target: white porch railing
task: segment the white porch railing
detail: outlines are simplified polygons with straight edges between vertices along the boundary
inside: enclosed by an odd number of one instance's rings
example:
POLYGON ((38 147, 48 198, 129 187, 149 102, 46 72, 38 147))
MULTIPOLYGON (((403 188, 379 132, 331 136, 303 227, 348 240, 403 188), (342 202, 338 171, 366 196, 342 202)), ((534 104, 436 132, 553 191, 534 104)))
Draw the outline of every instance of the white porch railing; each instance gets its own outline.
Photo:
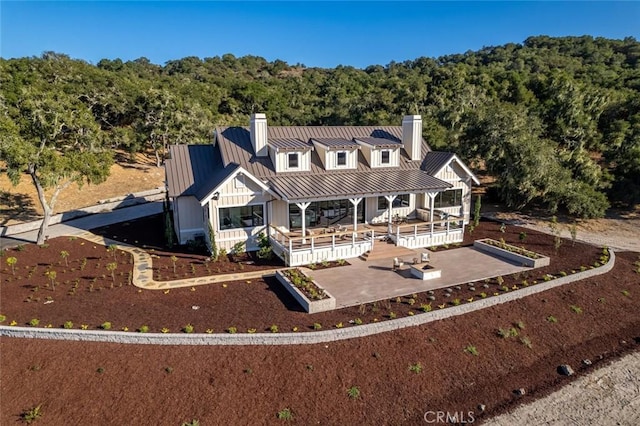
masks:
POLYGON ((417 248, 456 243, 462 242, 464 237, 463 232, 464 230, 463 219, 458 217, 441 220, 435 220, 431 222, 424 222, 413 224, 404 224, 392 225, 390 237, 397 245, 409 248, 417 248))
POLYGON ((269 236, 274 252, 283 259, 288 265, 293 266, 358 257, 374 247, 375 232, 373 229, 364 229, 360 230, 329 233, 313 233, 318 231, 311 230, 308 236, 294 236, 270 225, 269 230, 269 236))

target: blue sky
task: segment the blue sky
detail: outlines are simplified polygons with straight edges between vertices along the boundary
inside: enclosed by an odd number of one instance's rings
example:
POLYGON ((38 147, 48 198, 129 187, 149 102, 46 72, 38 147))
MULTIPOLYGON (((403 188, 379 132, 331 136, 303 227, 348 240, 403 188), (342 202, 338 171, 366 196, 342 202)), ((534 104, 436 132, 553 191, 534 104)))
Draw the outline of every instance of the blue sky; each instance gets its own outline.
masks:
POLYGON ((96 63, 102 58, 130 60, 143 56, 158 64, 188 56, 209 57, 231 53, 237 56, 250 55, 262 56, 269 60, 281 59, 291 64, 302 63, 308 66, 333 67, 341 64, 361 67, 423 57, 436 57, 511 42, 520 43, 532 35, 590 35, 611 38, 640 37, 640 2, 363 2, 326 1, 322 2, 168 2, 125 2, 121 1, 101 2, 86 1, 64 2, 6 1, 0 2, 0 56, 7 58, 39 55, 45 51, 54 51, 96 63))

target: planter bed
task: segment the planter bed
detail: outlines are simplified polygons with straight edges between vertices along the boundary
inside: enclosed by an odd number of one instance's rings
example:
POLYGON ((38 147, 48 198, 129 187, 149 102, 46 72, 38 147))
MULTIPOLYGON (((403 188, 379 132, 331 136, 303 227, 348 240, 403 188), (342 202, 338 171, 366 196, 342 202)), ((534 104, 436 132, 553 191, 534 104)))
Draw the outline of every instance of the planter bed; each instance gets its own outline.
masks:
POLYGON ((475 240, 473 245, 476 249, 505 259, 524 266, 536 268, 550 265, 550 258, 546 256, 512 245, 491 239, 475 240))
POLYGON ((291 270, 280 270, 276 272, 276 278, 304 309, 307 313, 315 313, 333 310, 336 310, 336 299, 314 280, 312 279, 300 269, 296 268, 291 270), (289 271, 295 271, 305 279, 309 280, 311 286, 315 287, 322 296, 320 299, 312 299, 301 289, 296 286, 286 274, 289 271))

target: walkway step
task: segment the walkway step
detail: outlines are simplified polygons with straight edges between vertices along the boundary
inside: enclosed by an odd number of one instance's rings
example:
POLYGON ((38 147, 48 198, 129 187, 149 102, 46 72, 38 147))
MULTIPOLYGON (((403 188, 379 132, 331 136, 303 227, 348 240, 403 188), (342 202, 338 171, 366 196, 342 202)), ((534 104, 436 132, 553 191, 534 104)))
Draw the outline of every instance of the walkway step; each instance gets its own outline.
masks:
POLYGON ((366 261, 376 260, 399 257, 400 258, 411 259, 416 256, 415 252, 405 247, 397 246, 391 243, 387 244, 381 244, 375 245, 373 249, 363 254, 360 258, 366 261))

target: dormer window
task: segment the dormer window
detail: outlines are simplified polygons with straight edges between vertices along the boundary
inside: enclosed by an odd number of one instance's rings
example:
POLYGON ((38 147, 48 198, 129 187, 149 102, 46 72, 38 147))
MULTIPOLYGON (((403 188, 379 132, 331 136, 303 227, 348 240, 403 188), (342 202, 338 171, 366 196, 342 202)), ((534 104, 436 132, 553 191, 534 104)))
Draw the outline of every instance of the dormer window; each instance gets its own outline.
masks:
POLYGON ((388 165, 390 164, 390 150, 382 150, 381 153, 381 164, 388 165))
POLYGON ((290 169, 294 169, 299 167, 299 154, 297 153, 289 153, 288 156, 288 168, 290 169))
POLYGON ((347 153, 344 151, 340 151, 336 153, 337 157, 337 166, 346 166, 347 162, 347 153))

